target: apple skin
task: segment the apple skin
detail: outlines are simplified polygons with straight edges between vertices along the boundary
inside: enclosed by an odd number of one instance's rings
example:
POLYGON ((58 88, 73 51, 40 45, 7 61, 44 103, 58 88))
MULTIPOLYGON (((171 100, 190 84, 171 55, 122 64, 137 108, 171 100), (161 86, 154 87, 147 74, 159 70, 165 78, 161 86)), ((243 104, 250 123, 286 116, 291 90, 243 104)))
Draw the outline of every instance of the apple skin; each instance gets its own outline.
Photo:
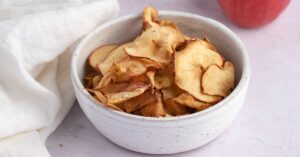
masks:
POLYGON ((220 6, 223 10, 226 16, 230 18, 231 22, 232 21, 239 26, 247 28, 255 28, 263 26, 270 23, 276 19, 280 14, 288 5, 290 2, 290 0, 218 0, 220 6))

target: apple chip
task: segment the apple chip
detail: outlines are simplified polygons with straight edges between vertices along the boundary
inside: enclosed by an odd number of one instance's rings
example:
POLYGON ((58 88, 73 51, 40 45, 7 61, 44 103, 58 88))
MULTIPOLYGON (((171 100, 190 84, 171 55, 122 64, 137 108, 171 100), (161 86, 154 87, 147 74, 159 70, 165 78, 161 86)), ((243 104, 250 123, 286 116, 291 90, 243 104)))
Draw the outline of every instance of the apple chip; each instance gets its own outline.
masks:
POLYGON ((140 84, 139 85, 135 84, 130 84, 130 85, 121 91, 120 91, 116 93, 110 93, 106 94, 107 99, 108 99, 107 103, 110 104, 122 103, 132 98, 140 95, 144 93, 149 87, 149 85, 143 84, 144 85, 140 84))
POLYGON ((102 46, 98 48, 93 52, 91 54, 89 57, 88 61, 89 61, 90 66, 97 70, 98 66, 97 65, 103 62, 111 52, 111 51, 117 47, 118 47, 118 45, 112 44, 110 45, 108 45, 102 46))
POLYGON ((154 61, 146 58, 138 58, 138 59, 146 68, 151 70, 151 69, 155 70, 153 69, 160 69, 163 67, 161 65, 154 61))
POLYGON ((128 101, 127 101, 124 103, 125 111, 129 113, 136 111, 151 103, 156 102, 156 96, 150 93, 152 92, 149 91, 147 91, 141 95, 131 99, 128 101))
POLYGON ((115 81, 116 80, 116 76, 115 75, 114 76, 111 72, 103 76, 99 83, 94 89, 100 89, 115 81))
POLYGON ((100 70, 103 75, 106 75, 109 70, 113 64, 119 62, 125 58, 129 56, 125 53, 124 48, 132 44, 133 43, 129 42, 119 46, 113 50, 111 52, 104 61, 99 64, 98 65, 99 70, 100 70))
POLYGON ((158 13, 156 9, 152 7, 146 7, 143 12, 143 28, 144 30, 149 28, 154 25, 157 25, 157 23, 156 23, 158 19, 158 13))
POLYGON ((156 92, 155 95, 156 99, 157 100, 147 105, 140 110, 140 111, 143 116, 152 117, 157 117, 162 116, 163 118, 166 114, 164 108, 163 109, 162 97, 160 93, 156 92))
POLYGON ((107 100, 107 98, 103 95, 101 91, 97 90, 86 89, 88 90, 86 91, 88 91, 93 94, 94 94, 96 99, 102 103, 106 104, 107 100))
POLYGON ((223 60, 221 56, 215 52, 208 49, 203 46, 199 40, 194 40, 189 43, 182 51, 176 52, 175 57, 175 82, 179 88, 189 93, 199 100, 206 102, 217 102, 221 100, 221 97, 217 96, 208 95, 204 94, 201 90, 201 78, 203 73, 203 69, 212 64, 221 65, 223 64, 223 60))
POLYGON ((157 71, 158 72, 152 71, 148 71, 146 74, 153 88, 157 89, 161 89, 170 87, 172 85, 173 79, 173 70, 172 66, 168 66, 168 68, 157 71))
POLYGON ((150 59, 160 64, 161 65, 166 65, 171 62, 172 56, 174 52, 176 47, 185 41, 185 40, 183 36, 180 32, 173 28, 165 26, 154 26, 146 30, 136 39, 135 40, 132 45, 128 46, 125 47, 125 50, 128 55, 135 57, 142 57, 150 59))
POLYGON ((100 83, 101 77, 98 75, 97 75, 93 77, 92 80, 92 88, 98 87, 96 86, 100 83))
POLYGON ((221 68, 216 65, 211 65, 203 75, 202 80, 202 82, 203 92, 210 95, 219 95, 224 97, 228 95, 233 88, 234 86, 234 67, 232 63, 230 62, 225 62, 224 66, 225 67, 221 68))
POLYGON ((175 116, 189 114, 189 112, 187 106, 179 104, 172 99, 168 99, 164 101, 164 106, 166 113, 168 113, 170 115, 175 116))
POLYGON ((211 106, 211 104, 198 101, 192 96, 186 93, 184 93, 175 98, 173 100, 178 103, 182 105, 184 105, 198 110, 199 111, 207 108, 211 106))
POLYGON ((142 63, 136 60, 132 60, 128 59, 129 60, 124 60, 120 62, 113 65, 113 70, 116 71, 112 74, 116 76, 118 82, 130 81, 129 80, 130 78, 134 76, 143 75, 141 74, 146 73, 147 69, 142 63))

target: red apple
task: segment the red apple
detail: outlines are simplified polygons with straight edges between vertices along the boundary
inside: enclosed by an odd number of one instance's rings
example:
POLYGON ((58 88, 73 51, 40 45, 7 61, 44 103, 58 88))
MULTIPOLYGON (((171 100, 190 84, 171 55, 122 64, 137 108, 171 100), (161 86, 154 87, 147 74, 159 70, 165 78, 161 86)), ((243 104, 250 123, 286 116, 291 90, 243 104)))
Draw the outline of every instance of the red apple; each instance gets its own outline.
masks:
POLYGON ((250 28, 254 28, 262 26, 270 23, 277 18, 282 11, 286 8, 290 1, 291 0, 218 0, 219 4, 223 10, 226 16, 228 16, 233 22, 242 27, 250 28))

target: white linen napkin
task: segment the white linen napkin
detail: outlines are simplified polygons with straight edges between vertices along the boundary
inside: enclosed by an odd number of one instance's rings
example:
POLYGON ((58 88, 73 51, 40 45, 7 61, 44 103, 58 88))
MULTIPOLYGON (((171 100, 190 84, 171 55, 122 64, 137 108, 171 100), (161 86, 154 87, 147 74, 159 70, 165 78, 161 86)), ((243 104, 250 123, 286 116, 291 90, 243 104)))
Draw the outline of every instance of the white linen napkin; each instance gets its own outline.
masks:
POLYGON ((114 17, 118 11, 119 7, 116 0, 21 0, 0 0, 0 157, 48 157, 49 155, 44 145, 44 142, 60 123, 72 105, 75 99, 71 84, 70 75, 70 62, 72 51, 75 46, 77 41, 94 28, 101 23, 114 17))

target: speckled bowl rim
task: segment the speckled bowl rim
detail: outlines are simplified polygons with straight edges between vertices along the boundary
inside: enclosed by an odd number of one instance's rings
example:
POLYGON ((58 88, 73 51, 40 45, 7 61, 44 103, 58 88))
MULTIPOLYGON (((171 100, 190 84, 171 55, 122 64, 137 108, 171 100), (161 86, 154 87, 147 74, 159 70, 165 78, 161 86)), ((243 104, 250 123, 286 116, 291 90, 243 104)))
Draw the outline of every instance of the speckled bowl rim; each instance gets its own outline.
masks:
POLYGON ((210 113, 220 109, 223 107, 239 94, 243 88, 246 88, 250 78, 250 72, 249 59, 246 48, 240 39, 228 28, 224 25, 212 19, 189 13, 177 11, 159 11, 160 15, 167 16, 178 16, 187 18, 191 18, 202 21, 209 24, 209 25, 213 25, 235 40, 240 50, 241 51, 236 53, 241 53, 243 61, 242 62, 242 74, 241 78, 239 82, 233 91, 224 99, 213 106, 201 111, 192 114, 172 117, 147 117, 130 114, 113 110, 106 107, 102 104, 96 101, 84 88, 79 78, 77 71, 77 61, 80 51, 84 48, 86 44, 90 39, 92 37, 103 29, 105 29, 110 26, 118 23, 124 21, 135 18, 141 17, 140 13, 136 14, 132 14, 112 20, 102 24, 83 38, 75 50, 72 57, 71 66, 71 77, 75 86, 80 90, 78 91, 93 102, 93 104, 86 103, 86 105, 90 105, 97 110, 107 115, 118 119, 124 121, 130 120, 131 121, 147 121, 155 123, 156 122, 169 122, 187 120, 206 116, 210 113))

